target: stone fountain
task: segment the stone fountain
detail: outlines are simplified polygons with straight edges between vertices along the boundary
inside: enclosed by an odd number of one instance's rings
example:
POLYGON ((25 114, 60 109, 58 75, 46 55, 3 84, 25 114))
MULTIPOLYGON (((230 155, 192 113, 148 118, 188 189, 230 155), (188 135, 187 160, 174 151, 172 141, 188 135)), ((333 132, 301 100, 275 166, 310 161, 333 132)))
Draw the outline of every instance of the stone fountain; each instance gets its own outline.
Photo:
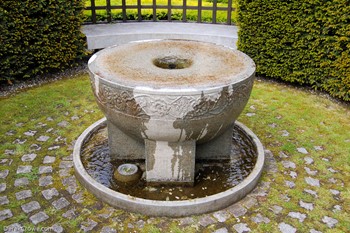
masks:
POLYGON ((239 51, 226 47, 204 42, 180 40, 153 40, 134 42, 105 49, 93 55, 89 61, 89 69, 92 88, 98 104, 106 117, 89 127, 78 139, 74 151, 74 163, 78 179, 98 197, 112 205, 132 211, 159 216, 180 216, 202 213, 222 208, 240 199, 254 188, 260 176, 264 162, 264 154, 261 143, 255 135, 241 123, 235 122, 248 101, 254 80, 255 64, 248 56, 239 51), (232 131, 241 130, 249 141, 250 140, 257 154, 257 161, 250 175, 240 184, 224 192, 201 198, 182 201, 157 201, 134 197, 111 190, 96 182, 86 171, 81 161, 81 151, 84 144, 96 130, 107 124, 109 153, 113 160, 128 161, 145 161, 144 178, 148 185, 195 186, 196 161, 209 160, 223 163, 232 158, 232 131))

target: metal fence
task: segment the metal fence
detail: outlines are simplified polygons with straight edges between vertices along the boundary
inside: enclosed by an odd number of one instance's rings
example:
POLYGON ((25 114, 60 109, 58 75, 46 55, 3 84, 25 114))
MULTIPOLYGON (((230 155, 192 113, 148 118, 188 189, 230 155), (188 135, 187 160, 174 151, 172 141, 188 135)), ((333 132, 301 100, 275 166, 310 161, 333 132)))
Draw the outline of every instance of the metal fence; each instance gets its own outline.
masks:
POLYGON ((182 0, 182 5, 172 3, 172 0, 167 0, 167 4, 157 4, 157 0, 152 0, 152 4, 142 4, 141 0, 137 0, 136 4, 127 4, 127 0, 121 0, 121 3, 115 5, 113 0, 105 0, 105 5, 97 4, 95 0, 88 0, 91 2, 90 6, 85 7, 85 12, 89 16, 86 22, 95 24, 100 22, 101 18, 98 12, 103 12, 104 17, 102 21, 110 23, 110 22, 119 21, 125 22, 130 21, 159 21, 157 14, 161 10, 166 13, 164 16, 166 21, 177 21, 188 22, 188 11, 196 12, 195 21, 199 23, 208 23, 208 19, 203 19, 202 14, 203 11, 207 11, 211 12, 211 18, 209 23, 214 23, 212 24, 221 23, 231 25, 232 23, 232 14, 235 9, 232 5, 232 0, 227 0, 227 5, 223 6, 218 6, 218 0, 212 0, 211 6, 203 5, 203 0, 198 0, 197 6, 189 5, 187 0, 182 0), (226 17, 226 22, 217 22, 217 13, 219 12, 224 13, 226 17), (129 19, 128 14, 128 10, 132 10, 136 11, 134 19, 129 19), (151 18, 145 19, 142 10, 150 10, 150 14, 151 18), (181 18, 174 19, 174 10, 178 13, 180 12, 181 18), (118 10, 119 12, 119 18, 113 17, 118 10))

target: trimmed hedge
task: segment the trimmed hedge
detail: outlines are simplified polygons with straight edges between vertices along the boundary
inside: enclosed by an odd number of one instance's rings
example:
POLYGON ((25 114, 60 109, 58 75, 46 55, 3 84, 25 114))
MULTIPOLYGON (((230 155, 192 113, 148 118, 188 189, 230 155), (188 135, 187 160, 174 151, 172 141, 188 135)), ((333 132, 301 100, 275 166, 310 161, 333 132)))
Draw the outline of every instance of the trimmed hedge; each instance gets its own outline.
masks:
POLYGON ((82 22, 82 12, 85 0, 53 0, 49 1, 43 0, 1 0, 0 7, 0 65, 0 80, 10 80, 18 78, 28 78, 42 73, 61 70, 74 65, 76 60, 83 58, 86 54, 85 38, 80 29, 82 22))
POLYGON ((310 86, 316 89, 326 91, 331 95, 350 102, 350 0, 311 0, 307 1, 293 0, 284 1, 276 0, 239 0, 238 24, 240 25, 238 48, 252 57, 257 65, 257 74, 286 81, 310 86))

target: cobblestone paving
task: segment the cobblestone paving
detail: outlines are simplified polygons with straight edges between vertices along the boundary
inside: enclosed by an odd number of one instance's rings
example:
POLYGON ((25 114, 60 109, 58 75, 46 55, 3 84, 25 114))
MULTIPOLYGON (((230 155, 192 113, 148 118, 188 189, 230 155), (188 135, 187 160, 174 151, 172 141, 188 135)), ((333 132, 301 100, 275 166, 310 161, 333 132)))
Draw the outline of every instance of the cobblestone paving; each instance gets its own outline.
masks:
MULTIPOLYGON (((281 151, 273 153, 266 148, 266 167, 262 179, 254 191, 240 201, 223 210, 198 216, 194 216, 179 218, 155 218, 127 212, 107 205, 99 201, 82 187, 75 177, 72 159, 72 149, 75 141, 67 141, 61 129, 68 129, 86 115, 95 113, 87 109, 82 116, 66 114, 67 120, 57 122, 51 117, 47 117, 45 122, 38 122, 34 128, 25 128, 27 123, 17 122, 10 131, 1 132, 5 137, 12 136, 17 137, 9 143, 8 149, 1 151, 0 166, 0 224, 5 232, 24 232, 29 229, 38 228, 55 232, 139 232, 143 230, 147 232, 157 232, 157 228, 169 232, 214 232, 218 233, 233 232, 255 232, 258 226, 267 226, 260 228, 259 232, 281 232, 286 233, 297 232, 302 223, 309 233, 324 232, 345 232, 344 225, 337 218, 338 214, 349 210, 349 203, 345 203, 342 194, 345 185, 341 177, 345 174, 337 167, 333 167, 331 156, 320 158, 325 165, 325 171, 317 170, 314 165, 319 159, 317 153, 325 149, 316 144, 312 152, 302 147, 297 148, 294 155, 300 157, 302 162, 298 163, 292 161, 292 156, 281 151), (327 209, 320 213, 315 212, 316 207, 324 202, 329 202, 331 206, 327 209), (276 193, 276 186, 282 186, 287 190, 292 190, 296 196, 284 193, 276 193), (298 201, 291 203, 293 211, 288 210, 288 203, 295 199, 298 201), (278 201, 274 202, 277 196, 278 201)), ((258 117, 252 107, 245 117, 258 117)), ((290 132, 280 129, 281 136, 290 138, 290 132)), ((271 128, 278 128, 278 124, 273 124, 271 128)), ((85 127, 91 123, 85 122, 85 127)))

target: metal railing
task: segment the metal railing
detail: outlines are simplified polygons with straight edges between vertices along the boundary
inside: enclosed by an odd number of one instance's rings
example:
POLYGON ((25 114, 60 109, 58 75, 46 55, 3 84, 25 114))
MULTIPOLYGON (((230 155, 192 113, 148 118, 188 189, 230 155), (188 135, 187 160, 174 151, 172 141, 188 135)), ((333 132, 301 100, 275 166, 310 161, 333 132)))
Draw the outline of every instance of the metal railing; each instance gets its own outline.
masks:
POLYGON ((136 4, 127 4, 126 0, 121 0, 121 3, 115 5, 113 0, 106 0, 105 5, 97 5, 95 0, 89 0, 91 5, 84 8, 84 13, 89 16, 87 21, 85 22, 95 24, 101 22, 109 22, 107 23, 118 21, 126 22, 131 21, 158 21, 162 20, 171 21, 179 21, 186 22, 191 20, 188 20, 188 11, 191 11, 191 15, 193 19, 193 12, 196 12, 195 16, 196 20, 192 20, 199 23, 208 23, 208 18, 203 19, 202 12, 207 11, 211 12, 211 19, 209 23, 221 23, 230 25, 233 24, 232 19, 232 14, 236 9, 232 6, 233 0, 227 0, 227 4, 222 4, 218 5, 218 0, 213 0, 209 7, 207 4, 203 5, 206 1, 198 0, 198 5, 188 5, 188 0, 182 0, 182 4, 173 4, 172 0, 167 0, 167 4, 157 4, 157 0, 152 0, 152 4, 142 4, 141 0, 137 0, 136 4), (217 13, 220 12, 226 16, 226 22, 217 22, 217 13), (146 18, 142 13, 143 10, 150 10, 149 18, 146 18), (128 10, 136 11, 132 20, 130 19, 128 10), (159 19, 160 10, 163 14, 163 18, 159 19), (103 20, 101 20, 101 15, 97 12, 102 12, 103 20), (176 12, 179 17, 173 17, 176 12), (118 15, 118 17, 114 16, 118 15))

